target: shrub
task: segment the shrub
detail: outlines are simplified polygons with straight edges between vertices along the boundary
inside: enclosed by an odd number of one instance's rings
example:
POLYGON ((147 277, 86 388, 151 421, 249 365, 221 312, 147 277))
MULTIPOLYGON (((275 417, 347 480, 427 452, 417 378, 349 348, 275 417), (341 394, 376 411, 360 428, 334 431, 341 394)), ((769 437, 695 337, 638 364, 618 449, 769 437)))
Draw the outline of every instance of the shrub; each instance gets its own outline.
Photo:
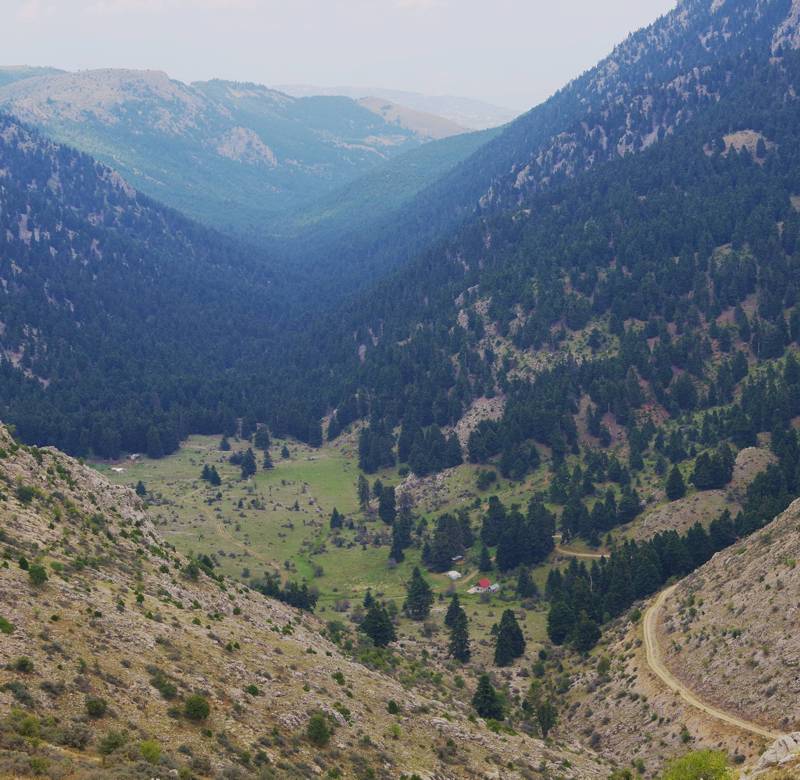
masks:
POLYGON ((156 764, 159 762, 161 755, 161 747, 157 741, 153 740, 145 740, 140 743, 139 749, 143 758, 150 764, 156 764))
POLYGON ((400 707, 395 700, 389 700, 387 707, 389 714, 396 715, 400 713, 400 707))
POLYGON ((331 731, 329 723, 324 714, 319 712, 313 714, 309 720, 307 728, 307 737, 313 744, 319 747, 323 747, 328 744, 331 736, 331 731))
POLYGON ((728 766, 726 754, 718 751, 704 750, 690 753, 682 757, 675 759, 668 764, 662 775, 662 780, 702 780, 727 780, 733 776, 728 766))
POLYGON ((101 698, 91 697, 87 697, 85 703, 86 712, 90 718, 96 719, 101 718, 106 714, 107 708, 107 704, 105 700, 101 698))
POLYGON ((44 567, 39 564, 31 564, 28 571, 30 581, 34 586, 39 587, 43 585, 48 580, 48 576, 44 567))
POLYGON ((27 657, 22 656, 18 658, 14 661, 12 666, 13 670, 22 673, 29 673, 33 671, 34 665, 32 660, 27 657))
POLYGON ((120 731, 110 731, 98 742, 98 750, 100 754, 106 756, 111 754, 125 745, 127 741, 127 736, 126 732, 120 731))
POLYGON ((14 625, 4 617, 0 616, 0 633, 7 635, 13 634, 14 629, 14 625))
POLYGON ((200 695, 196 694, 188 697, 185 702, 184 707, 184 715, 191 720, 198 721, 203 721, 210 715, 210 705, 207 699, 200 695))
POLYGON ((27 505, 32 501, 36 493, 35 489, 33 487, 26 485, 18 485, 15 492, 18 500, 23 504, 27 505))

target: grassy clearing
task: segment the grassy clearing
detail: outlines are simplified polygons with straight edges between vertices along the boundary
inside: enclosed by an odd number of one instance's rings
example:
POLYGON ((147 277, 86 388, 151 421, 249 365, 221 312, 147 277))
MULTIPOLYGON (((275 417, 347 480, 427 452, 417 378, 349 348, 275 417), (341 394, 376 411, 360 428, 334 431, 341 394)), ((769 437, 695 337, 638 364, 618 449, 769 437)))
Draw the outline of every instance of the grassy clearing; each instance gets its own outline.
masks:
MULTIPOLYGON (((401 607, 411 569, 419 563, 419 550, 411 549, 402 565, 388 566, 390 531, 378 518, 366 522, 367 534, 358 541, 356 531, 344 531, 345 546, 333 546, 328 521, 333 507, 360 524, 364 519, 357 506, 356 485, 359 473, 351 439, 315 450, 295 442, 275 441, 271 450, 275 469, 258 471, 257 476, 243 482, 238 468, 228 463, 229 454, 218 449, 220 437, 192 436, 177 453, 157 461, 144 458, 112 464, 98 463, 93 466, 115 482, 134 486, 141 480, 147 488, 152 514, 162 534, 184 554, 213 553, 221 571, 246 582, 274 570, 288 578, 308 580, 321 592, 317 612, 323 619, 341 619, 362 601, 367 589, 401 607), (203 464, 215 465, 223 481, 217 489, 199 479, 203 464), (284 443, 290 449, 290 459, 282 459, 279 454, 284 443)), ((479 578, 476 562, 469 557, 461 568, 464 578, 454 584, 444 575, 426 574, 440 600, 434 606, 432 620, 441 623, 449 592, 458 591, 470 617, 477 652, 486 653, 491 627, 506 606, 519 607, 519 602, 496 594, 490 598, 465 592, 479 578)), ((466 464, 445 474, 435 495, 422 495, 416 511, 432 520, 443 511, 475 503, 475 466, 466 464)), ((480 497, 481 504, 491 494, 498 494, 505 503, 525 505, 532 490, 544 487, 544 477, 539 473, 523 484, 502 481, 480 497)), ((525 610, 526 635, 534 642, 544 639, 544 611, 525 610)), ((418 636, 423 627, 406 620, 401 622, 401 635, 418 636)), ((374 475, 388 485, 401 481, 395 469, 374 475)), ((543 588, 547 566, 534 574, 543 588)), ((244 442, 231 442, 234 451, 245 448, 244 442)), ((505 592, 514 591, 511 579, 505 592)), ((443 631, 439 641, 447 641, 443 631)))
MULTIPOLYGON (((358 508, 356 489, 359 474, 354 434, 316 450, 292 441, 274 441, 271 451, 275 467, 242 482, 239 468, 228 463, 230 453, 219 451, 220 437, 191 436, 179 452, 158 461, 146 459, 94 466, 114 481, 132 486, 141 480, 147 487, 152 513, 163 535, 185 554, 212 554, 222 572, 247 582, 269 571, 313 584, 320 592, 317 613, 324 619, 346 619, 361 603, 367 590, 401 608, 411 568, 419 563, 420 550, 411 548, 403 564, 389 567, 390 529, 376 517, 365 517, 358 508), (342 546, 335 546, 328 522, 334 506, 357 526, 341 533, 342 546), (216 466, 223 484, 215 489, 199 478, 204 464, 216 466), (285 460, 279 453, 285 444, 291 456, 285 460)), ((518 504, 524 509, 532 493, 546 490, 550 476, 544 466, 519 484, 500 478, 489 490, 479 494, 475 485, 478 466, 465 464, 424 481, 414 489, 416 513, 432 522, 440 513, 464 506, 471 508, 476 534, 479 527, 479 517, 490 495, 498 495, 507 506, 518 504)), ((525 611, 513 596, 514 576, 505 578, 503 592, 490 597, 466 593, 478 578, 476 544, 461 567, 463 578, 453 584, 445 575, 426 574, 440 600, 434 605, 433 622, 441 623, 448 593, 458 592, 471 620, 471 632, 479 658, 489 653, 491 627, 506 606, 513 606, 523 614, 527 637, 535 644, 545 638, 545 613, 542 605, 525 611)), ((648 535, 678 520, 671 514, 682 506, 664 504, 660 478, 650 460, 635 482, 643 498, 652 497, 645 515, 629 526, 614 530, 616 539, 648 535)), ((719 496, 690 492, 681 511, 689 518, 706 520, 717 514, 719 496)), ((552 561, 532 572, 541 592, 551 566, 564 566, 568 560, 555 554, 552 561)), ((396 468, 373 475, 385 484, 398 484, 401 480, 396 468)), ((405 620, 400 624, 400 635, 419 636, 424 627, 405 620)), ((573 540, 567 545, 570 550, 585 553, 593 551, 584 541, 573 540)), ((234 452, 248 446, 243 442, 231 441, 234 452)), ((441 631, 434 641, 446 643, 446 634, 441 631)), ((600 496, 608 485, 598 486, 600 496)))

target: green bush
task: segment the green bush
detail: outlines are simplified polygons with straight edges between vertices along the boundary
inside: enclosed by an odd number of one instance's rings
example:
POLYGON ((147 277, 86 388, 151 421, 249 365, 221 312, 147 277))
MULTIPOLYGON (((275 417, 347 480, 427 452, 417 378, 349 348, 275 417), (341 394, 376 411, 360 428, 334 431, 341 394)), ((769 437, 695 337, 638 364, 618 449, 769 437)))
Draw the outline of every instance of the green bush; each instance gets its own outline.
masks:
POLYGON ((85 703, 86 712, 90 718, 96 719, 101 718, 106 714, 107 708, 107 704, 104 699, 95 697, 87 697, 85 703))
POLYGON ((400 713, 400 707, 398 703, 394 700, 389 700, 387 707, 389 714, 396 715, 400 713))
POLYGON ((313 714, 309 720, 307 727, 307 737, 313 744, 319 747, 323 747, 329 743, 332 732, 328 720, 323 713, 318 712, 313 714))
POLYGON ((110 731, 98 742, 98 750, 100 754, 106 756, 111 754, 125 745, 127 741, 127 736, 126 732, 118 731, 110 731))
POLYGON ((139 749, 143 758, 150 764, 156 764, 159 762, 161 755, 161 747, 157 741, 153 740, 145 740, 140 743, 139 749))
POLYGON ((27 485, 18 485, 15 492, 18 500, 25 505, 29 504, 33 499, 36 494, 35 488, 27 485))
POLYGON ((14 625, 4 617, 0 616, 0 633, 7 635, 13 634, 14 629, 14 625))
POLYGON ((39 587, 43 585, 48 580, 48 576, 44 567, 39 564, 31 564, 28 571, 30 581, 34 586, 39 587))
POLYGON ((727 780, 734 777, 728 765, 727 756, 721 751, 702 750, 693 752, 669 762, 661 776, 661 780, 727 780))
POLYGON ((210 705, 207 699, 200 695, 195 694, 188 697, 185 702, 184 707, 184 715, 191 720, 198 721, 203 721, 210 715, 210 705))
POLYGON ((31 659, 23 656, 16 659, 12 665, 13 670, 22 673, 29 673, 33 671, 34 665, 31 659))

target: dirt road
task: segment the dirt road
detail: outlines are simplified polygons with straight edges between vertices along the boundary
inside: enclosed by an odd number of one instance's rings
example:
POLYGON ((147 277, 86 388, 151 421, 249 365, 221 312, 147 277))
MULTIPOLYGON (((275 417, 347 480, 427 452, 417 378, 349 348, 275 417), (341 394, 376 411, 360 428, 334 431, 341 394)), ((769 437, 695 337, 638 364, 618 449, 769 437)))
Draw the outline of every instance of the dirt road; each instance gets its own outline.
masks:
POLYGON ((736 717, 701 701, 698 697, 672 674, 663 662, 658 642, 657 629, 659 613, 665 601, 674 591, 677 586, 673 585, 662 591, 645 612, 643 626, 647 664, 653 672, 669 689, 678 693, 687 703, 711 717, 722 722, 772 741, 779 738, 782 734, 736 717))

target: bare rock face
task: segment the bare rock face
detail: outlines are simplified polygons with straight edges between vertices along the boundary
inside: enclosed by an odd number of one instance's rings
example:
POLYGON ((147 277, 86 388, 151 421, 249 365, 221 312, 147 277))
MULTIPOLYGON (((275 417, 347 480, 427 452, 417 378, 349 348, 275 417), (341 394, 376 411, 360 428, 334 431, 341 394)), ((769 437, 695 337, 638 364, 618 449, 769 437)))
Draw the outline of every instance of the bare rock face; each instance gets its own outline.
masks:
POLYGON ((754 777, 777 767, 784 768, 792 764, 797 769, 796 762, 800 761, 800 732, 794 732, 785 735, 776 740, 763 754, 748 776, 754 777))

